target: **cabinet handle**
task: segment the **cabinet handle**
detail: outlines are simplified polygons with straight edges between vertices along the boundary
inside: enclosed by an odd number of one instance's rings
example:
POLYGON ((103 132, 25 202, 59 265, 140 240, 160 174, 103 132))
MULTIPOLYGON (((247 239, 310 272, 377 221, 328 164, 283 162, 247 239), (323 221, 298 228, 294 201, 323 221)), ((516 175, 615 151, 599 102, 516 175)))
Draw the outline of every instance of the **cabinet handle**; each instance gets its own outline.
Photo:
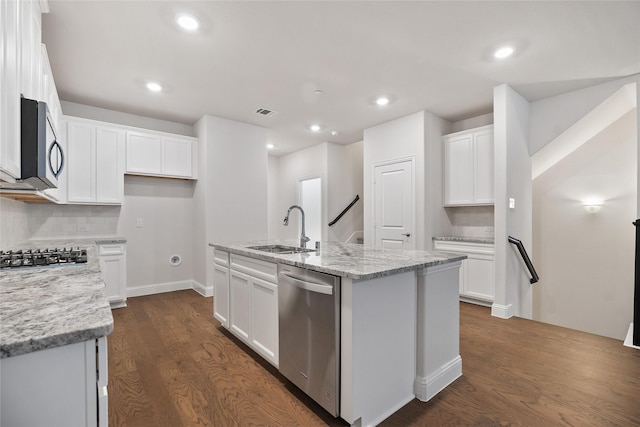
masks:
POLYGON ((412 235, 409 233, 402 233, 403 236, 409 237, 412 235))

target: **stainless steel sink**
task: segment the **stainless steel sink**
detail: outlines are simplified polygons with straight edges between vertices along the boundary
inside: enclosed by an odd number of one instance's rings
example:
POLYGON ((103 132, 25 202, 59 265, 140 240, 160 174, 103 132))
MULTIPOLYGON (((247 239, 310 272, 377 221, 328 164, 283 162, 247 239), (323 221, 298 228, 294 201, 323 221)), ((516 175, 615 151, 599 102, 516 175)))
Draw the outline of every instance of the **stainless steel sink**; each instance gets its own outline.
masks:
POLYGON ((277 254, 288 254, 301 253, 312 252, 316 249, 310 249, 298 247, 281 245, 272 245, 250 246, 246 248, 250 249, 277 254))

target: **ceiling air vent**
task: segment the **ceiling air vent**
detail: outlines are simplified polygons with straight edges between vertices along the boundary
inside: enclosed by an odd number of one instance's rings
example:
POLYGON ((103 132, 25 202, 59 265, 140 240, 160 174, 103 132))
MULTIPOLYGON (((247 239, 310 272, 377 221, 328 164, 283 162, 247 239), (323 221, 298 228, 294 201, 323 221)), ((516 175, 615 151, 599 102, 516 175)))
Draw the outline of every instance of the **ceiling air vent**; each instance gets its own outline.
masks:
POLYGON ((257 108, 255 111, 256 114, 269 117, 275 115, 276 113, 275 111, 265 108, 257 108))

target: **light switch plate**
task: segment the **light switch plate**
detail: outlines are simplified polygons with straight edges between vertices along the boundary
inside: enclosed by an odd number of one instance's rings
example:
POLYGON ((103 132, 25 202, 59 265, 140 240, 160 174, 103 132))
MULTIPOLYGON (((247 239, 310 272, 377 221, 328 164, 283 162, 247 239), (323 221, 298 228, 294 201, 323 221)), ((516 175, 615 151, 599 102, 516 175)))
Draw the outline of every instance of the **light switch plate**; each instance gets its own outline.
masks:
POLYGON ((510 209, 514 209, 515 207, 515 198, 509 198, 509 207, 510 209))

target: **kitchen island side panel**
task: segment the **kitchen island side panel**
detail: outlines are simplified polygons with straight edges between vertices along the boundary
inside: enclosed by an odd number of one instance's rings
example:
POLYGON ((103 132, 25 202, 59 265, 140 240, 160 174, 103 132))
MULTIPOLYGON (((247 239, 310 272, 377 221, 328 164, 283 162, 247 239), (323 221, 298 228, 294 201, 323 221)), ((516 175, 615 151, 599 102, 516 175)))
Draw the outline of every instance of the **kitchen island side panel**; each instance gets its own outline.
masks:
POLYGON ((341 418, 352 424, 359 422, 361 426, 375 425, 381 422, 414 398, 413 389, 416 361, 416 271, 366 280, 354 280, 342 278, 341 333, 341 418))

